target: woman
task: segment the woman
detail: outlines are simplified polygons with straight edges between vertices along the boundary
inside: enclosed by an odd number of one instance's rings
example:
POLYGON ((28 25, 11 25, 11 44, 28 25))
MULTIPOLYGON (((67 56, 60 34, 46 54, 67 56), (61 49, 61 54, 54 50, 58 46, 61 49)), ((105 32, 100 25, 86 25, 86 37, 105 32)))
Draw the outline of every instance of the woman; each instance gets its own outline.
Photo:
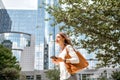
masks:
POLYGON ((59 65, 60 71, 60 80, 77 80, 76 75, 74 74, 70 74, 66 68, 65 63, 79 63, 79 61, 78 57, 75 52, 73 48, 70 40, 65 33, 61 32, 57 34, 56 37, 56 42, 60 47, 60 53, 57 58, 52 58, 52 62, 59 65), (72 57, 69 59, 65 59, 65 57, 67 53, 68 52, 70 53, 68 54, 72 57))

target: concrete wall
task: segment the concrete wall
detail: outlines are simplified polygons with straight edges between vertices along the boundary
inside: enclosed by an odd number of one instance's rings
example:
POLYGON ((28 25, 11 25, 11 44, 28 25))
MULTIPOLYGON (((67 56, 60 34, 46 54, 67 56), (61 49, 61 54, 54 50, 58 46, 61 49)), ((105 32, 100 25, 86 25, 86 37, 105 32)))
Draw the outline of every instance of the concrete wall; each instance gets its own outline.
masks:
POLYGON ((35 50, 35 40, 33 39, 35 39, 32 35, 31 37, 31 43, 30 47, 26 47, 24 48, 22 54, 21 52, 21 56, 20 65, 22 69, 22 71, 34 71, 34 64, 35 50))

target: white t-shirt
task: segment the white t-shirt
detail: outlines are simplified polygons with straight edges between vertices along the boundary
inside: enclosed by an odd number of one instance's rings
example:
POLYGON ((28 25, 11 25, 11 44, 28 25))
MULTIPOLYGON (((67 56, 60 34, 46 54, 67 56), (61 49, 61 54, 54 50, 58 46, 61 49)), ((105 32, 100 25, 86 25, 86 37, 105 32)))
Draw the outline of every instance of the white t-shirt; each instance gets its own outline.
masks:
MULTIPOLYGON (((67 53, 68 50, 70 56, 72 57, 69 59, 71 63, 78 63, 79 61, 78 57, 75 52, 72 46, 71 45, 67 45, 64 49, 58 56, 59 57, 63 59, 65 59, 65 57, 67 53), (66 50, 67 47, 67 52, 66 50)), ((68 79, 71 75, 67 70, 64 62, 60 62, 59 64, 60 70, 60 80, 68 79)))

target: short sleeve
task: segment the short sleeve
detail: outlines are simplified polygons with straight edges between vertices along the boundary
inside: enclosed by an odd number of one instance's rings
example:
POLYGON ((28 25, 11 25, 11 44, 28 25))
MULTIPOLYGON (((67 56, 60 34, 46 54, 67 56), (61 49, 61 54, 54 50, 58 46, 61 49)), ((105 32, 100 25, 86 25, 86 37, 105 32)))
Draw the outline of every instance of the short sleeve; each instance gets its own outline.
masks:
POLYGON ((71 63, 79 63, 79 59, 75 51, 71 45, 67 45, 66 48, 68 52, 71 57, 71 58, 67 60, 70 60, 71 63))

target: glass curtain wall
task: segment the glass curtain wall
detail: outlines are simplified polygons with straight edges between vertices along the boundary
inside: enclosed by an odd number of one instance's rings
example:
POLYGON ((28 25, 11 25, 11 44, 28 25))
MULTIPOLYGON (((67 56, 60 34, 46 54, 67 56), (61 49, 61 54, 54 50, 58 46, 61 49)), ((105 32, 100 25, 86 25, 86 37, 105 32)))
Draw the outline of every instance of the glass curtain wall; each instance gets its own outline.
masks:
MULTIPOLYGON (((5 44, 5 41, 9 40, 12 43, 11 48, 14 56, 16 56, 17 60, 20 61, 20 56, 21 56, 21 53, 22 51, 25 47, 29 47, 30 46, 30 38, 31 38, 31 35, 30 34, 24 34, 24 33, 16 33, 16 32, 2 33, 0 34, 0 37, 2 37, 2 39, 0 39, 0 44, 3 44, 4 45, 5 44), (4 44, 3 43, 4 43, 4 44)), ((9 46, 8 44, 7 46, 9 46)))

